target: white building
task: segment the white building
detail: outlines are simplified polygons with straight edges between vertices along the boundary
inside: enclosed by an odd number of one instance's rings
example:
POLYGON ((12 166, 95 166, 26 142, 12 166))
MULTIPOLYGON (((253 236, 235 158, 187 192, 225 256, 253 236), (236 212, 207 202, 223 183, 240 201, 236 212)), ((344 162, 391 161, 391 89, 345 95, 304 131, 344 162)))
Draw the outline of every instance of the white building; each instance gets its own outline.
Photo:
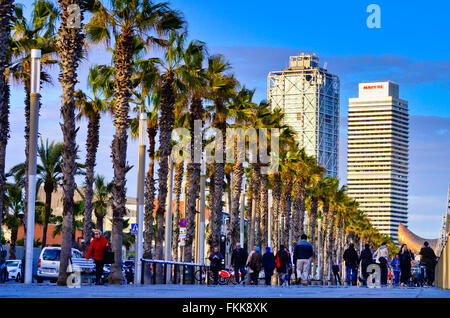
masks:
POLYGON ((315 156, 320 164, 326 168, 328 176, 337 177, 338 169, 339 98, 339 81, 338 77, 327 72, 326 67, 319 67, 319 58, 314 54, 302 54, 290 57, 289 67, 281 71, 270 72, 268 76, 268 101, 273 108, 281 108, 285 114, 285 122, 296 132, 299 145, 305 148, 306 154, 315 156))
POLYGON ((359 98, 349 98, 348 139, 348 194, 359 202, 361 210, 366 213, 375 227, 379 229, 381 233, 390 235, 397 242, 398 223, 407 224, 408 204, 408 102, 399 98, 399 86, 392 81, 380 82, 359 83, 359 98))

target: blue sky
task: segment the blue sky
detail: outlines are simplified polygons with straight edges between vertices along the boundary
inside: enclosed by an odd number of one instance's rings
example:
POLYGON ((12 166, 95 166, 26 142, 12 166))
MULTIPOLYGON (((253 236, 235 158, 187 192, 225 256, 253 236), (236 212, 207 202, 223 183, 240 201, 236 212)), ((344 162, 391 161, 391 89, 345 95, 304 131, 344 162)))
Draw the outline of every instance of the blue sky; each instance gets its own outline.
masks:
MULTIPOLYGON (((450 54, 449 23, 450 2, 444 1, 427 2, 419 1, 363 1, 359 0, 337 1, 301 1, 281 0, 277 1, 193 0, 173 0, 171 6, 183 12, 188 22, 189 38, 205 41, 211 54, 223 53, 233 66, 233 71, 240 82, 251 88, 256 88, 256 101, 266 98, 267 73, 286 67, 290 56, 302 52, 313 52, 319 55, 321 65, 327 63, 329 71, 339 76, 341 83, 341 112, 340 163, 339 174, 342 182, 346 181, 346 122, 348 98, 357 96, 357 83, 361 81, 392 80, 400 84, 400 97, 409 101, 410 115, 409 227, 420 235, 431 238, 438 236, 450 178, 450 54), (369 29, 366 24, 367 16, 366 7, 372 3, 378 4, 381 9, 381 29, 369 29)), ((62 121, 59 114, 61 91, 57 78, 58 68, 54 67, 51 72, 54 76, 54 84, 43 88, 40 130, 43 137, 62 141, 62 134, 57 121, 62 121)), ((23 88, 19 86, 12 90, 11 137, 8 146, 7 169, 20 160, 24 160, 23 117, 23 88)), ((113 133, 112 119, 106 115, 102 120, 101 137, 97 169, 109 179, 113 177, 110 150, 113 133)), ((87 72, 89 63, 110 63, 110 56, 101 48, 91 48, 87 59, 80 67, 79 88, 85 89, 87 72)), ((128 194, 134 197, 136 190, 137 143, 130 142, 127 157, 130 164, 135 166, 127 175, 128 194)), ((85 154, 86 122, 80 122, 81 127, 77 137, 82 160, 85 154)), ((18 1, 29 7, 32 1, 18 1)))

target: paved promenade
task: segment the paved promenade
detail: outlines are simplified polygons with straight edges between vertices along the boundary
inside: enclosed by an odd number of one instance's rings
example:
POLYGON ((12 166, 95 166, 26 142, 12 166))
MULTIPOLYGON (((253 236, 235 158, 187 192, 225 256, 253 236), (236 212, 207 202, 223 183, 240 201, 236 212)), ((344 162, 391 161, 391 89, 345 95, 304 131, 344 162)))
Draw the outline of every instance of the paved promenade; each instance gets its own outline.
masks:
POLYGON ((336 287, 325 287, 315 286, 301 287, 297 286, 283 287, 247 286, 206 286, 174 285, 158 285, 94 286, 81 285, 81 288, 71 288, 52 285, 40 285, 6 284, 0 286, 0 299, 9 298, 391 298, 450 298, 450 290, 443 290, 436 288, 406 288, 402 287, 390 288, 336 287))

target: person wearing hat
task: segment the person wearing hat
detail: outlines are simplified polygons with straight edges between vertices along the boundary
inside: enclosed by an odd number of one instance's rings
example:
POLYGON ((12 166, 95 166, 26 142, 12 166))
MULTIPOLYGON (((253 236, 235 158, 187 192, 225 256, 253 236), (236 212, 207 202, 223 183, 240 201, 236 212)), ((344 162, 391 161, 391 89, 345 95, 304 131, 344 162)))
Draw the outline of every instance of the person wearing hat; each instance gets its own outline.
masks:
POLYGON ((274 255, 271 251, 271 247, 266 247, 266 253, 263 255, 262 260, 262 266, 264 270, 265 278, 265 284, 270 286, 272 277, 275 267, 275 259, 274 255))
POLYGON ((260 252, 260 248, 256 246, 255 245, 253 249, 251 252, 248 257, 247 262, 248 272, 250 276, 250 284, 258 285, 258 281, 259 273, 261 269, 262 265, 262 257, 260 252))

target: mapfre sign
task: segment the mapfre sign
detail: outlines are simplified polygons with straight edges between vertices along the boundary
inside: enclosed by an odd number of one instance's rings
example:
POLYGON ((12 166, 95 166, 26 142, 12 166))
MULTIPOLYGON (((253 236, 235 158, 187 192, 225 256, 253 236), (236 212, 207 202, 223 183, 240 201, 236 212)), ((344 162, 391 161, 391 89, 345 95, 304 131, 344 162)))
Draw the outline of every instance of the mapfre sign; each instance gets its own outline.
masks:
POLYGON ((375 89, 382 89, 383 87, 383 85, 366 85, 368 86, 364 86, 363 88, 364 90, 368 89, 366 90, 375 89))

